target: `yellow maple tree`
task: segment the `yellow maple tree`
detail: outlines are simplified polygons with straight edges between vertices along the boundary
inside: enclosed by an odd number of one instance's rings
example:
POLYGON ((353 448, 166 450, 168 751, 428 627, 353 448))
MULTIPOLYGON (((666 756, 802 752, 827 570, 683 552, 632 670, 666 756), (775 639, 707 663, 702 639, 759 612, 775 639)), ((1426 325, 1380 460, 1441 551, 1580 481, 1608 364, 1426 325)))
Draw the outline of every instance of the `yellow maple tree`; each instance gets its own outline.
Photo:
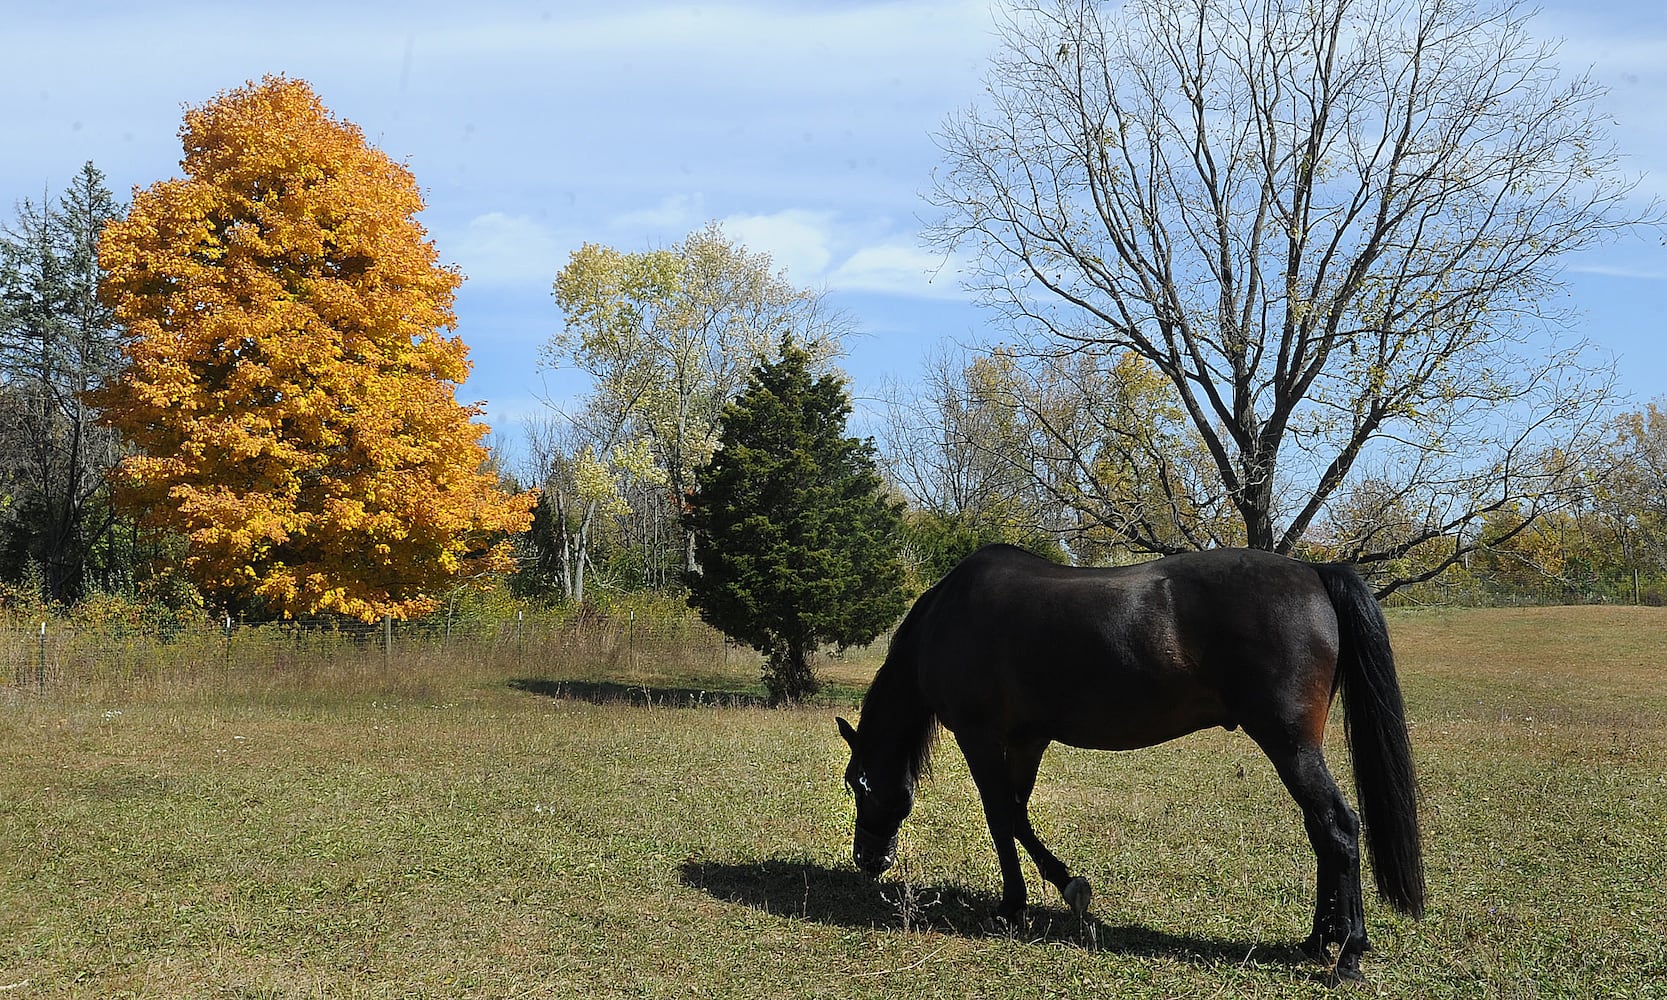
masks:
POLYGON ((189 540, 186 571, 205 593, 226 604, 292 617, 332 612, 365 620, 421 614, 435 607, 439 589, 510 565, 507 534, 526 530, 534 497, 504 493, 487 467, 479 405, 460 405, 455 394, 470 368, 451 307, 461 274, 443 264, 415 215, 424 207, 412 173, 367 143, 359 128, 332 115, 305 81, 269 76, 187 110, 181 131, 184 175, 135 191, 130 212, 106 228, 100 241, 101 295, 124 327, 125 370, 93 400, 139 451, 118 469, 118 500, 150 524, 175 529, 189 540))

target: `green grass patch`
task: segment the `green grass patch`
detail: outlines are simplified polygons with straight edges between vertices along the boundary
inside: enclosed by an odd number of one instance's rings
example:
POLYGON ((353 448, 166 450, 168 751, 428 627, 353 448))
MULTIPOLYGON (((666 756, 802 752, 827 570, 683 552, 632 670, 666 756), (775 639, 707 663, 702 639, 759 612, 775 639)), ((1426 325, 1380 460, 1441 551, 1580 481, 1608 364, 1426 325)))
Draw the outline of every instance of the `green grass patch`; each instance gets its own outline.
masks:
MULTIPOLYGON (((619 680, 576 658, 534 661, 409 647, 393 659, 227 668, 211 655, 159 674, 136 661, 121 679, 76 680, 74 663, 47 692, 0 691, 0 997, 1300 997, 1329 995, 1294 949, 1312 917, 1313 864, 1297 810, 1246 738, 1215 731, 1129 755, 1052 750, 1032 809, 1044 837, 1096 886, 1092 920, 1076 921, 1033 875, 1033 928, 1012 936, 984 930, 1000 886, 974 792, 951 742, 904 832, 900 867, 875 884, 849 865, 851 807, 838 786, 845 754, 831 715, 850 709, 873 658, 830 663, 836 694, 815 708, 770 712, 739 697, 701 702, 687 692, 757 693, 754 661, 637 657, 619 680)), ((1667 667, 1660 653, 1667 611, 1584 608, 1402 613, 1392 617, 1424 792, 1431 914, 1414 923, 1369 900, 1368 995, 1400 997, 1660 997, 1667 994, 1667 667)), ((1347 786, 1347 752, 1335 745, 1332 761, 1347 786)))

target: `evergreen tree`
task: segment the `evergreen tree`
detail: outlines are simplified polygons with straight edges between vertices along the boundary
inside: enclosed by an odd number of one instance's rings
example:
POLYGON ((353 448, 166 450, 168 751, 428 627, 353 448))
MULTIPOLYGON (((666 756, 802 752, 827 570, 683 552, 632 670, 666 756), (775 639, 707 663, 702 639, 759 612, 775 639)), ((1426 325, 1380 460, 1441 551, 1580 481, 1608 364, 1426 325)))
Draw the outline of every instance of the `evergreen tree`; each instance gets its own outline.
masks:
POLYGON ((756 367, 746 388, 724 409, 718 450, 710 463, 698 471, 684 520, 695 534, 698 571, 688 574, 689 602, 713 627, 765 654, 764 678, 772 703, 801 700, 819 689, 809 660, 816 647, 829 642, 843 648, 869 642, 897 619, 905 605, 898 549, 901 504, 885 496, 872 442, 845 436, 851 402, 842 382, 832 374, 814 375, 809 351, 788 339, 778 360, 756 367))
POLYGON ((98 300, 97 240, 106 223, 122 216, 99 171, 89 161, 57 203, 20 203, 16 222, 0 229, 0 423, 0 571, 17 580, 35 567, 47 598, 68 602, 78 599, 90 585, 111 586, 131 568, 111 551, 114 515, 108 500, 107 475, 120 456, 116 434, 95 424, 95 413, 82 397, 110 377, 116 365, 118 334, 112 311, 98 300))

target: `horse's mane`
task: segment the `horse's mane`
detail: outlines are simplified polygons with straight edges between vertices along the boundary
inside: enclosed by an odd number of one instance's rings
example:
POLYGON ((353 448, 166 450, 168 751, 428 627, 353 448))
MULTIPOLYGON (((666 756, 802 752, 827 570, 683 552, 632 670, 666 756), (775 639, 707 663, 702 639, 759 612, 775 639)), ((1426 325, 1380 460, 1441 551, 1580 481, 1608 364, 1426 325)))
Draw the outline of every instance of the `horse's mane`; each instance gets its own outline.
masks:
POLYGON ((936 717, 920 691, 917 669, 919 623, 934 594, 935 587, 921 596, 897 628, 888 645, 888 652, 863 699, 860 716, 862 728, 878 737, 882 746, 904 757, 910 783, 931 775, 931 760, 939 728, 936 717))

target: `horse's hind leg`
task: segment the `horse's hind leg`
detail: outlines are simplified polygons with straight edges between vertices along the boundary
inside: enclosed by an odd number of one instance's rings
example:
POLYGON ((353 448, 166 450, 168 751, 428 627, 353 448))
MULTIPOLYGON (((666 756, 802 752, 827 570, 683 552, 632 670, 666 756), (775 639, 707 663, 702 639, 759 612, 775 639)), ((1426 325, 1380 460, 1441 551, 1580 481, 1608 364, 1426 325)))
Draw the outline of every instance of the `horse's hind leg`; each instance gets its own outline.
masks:
POLYGON ((1033 829, 1028 813, 1028 803, 1033 791, 1046 743, 1033 747, 1015 747, 1008 750, 1009 773, 1016 807, 1015 834, 1036 865, 1041 875, 1056 887, 1065 901, 1079 917, 1085 915, 1092 898, 1092 890, 1086 878, 1072 876, 1067 866, 1050 851, 1033 829))
POLYGON ((1340 946, 1335 972, 1339 978, 1360 979, 1359 956, 1370 947, 1365 927, 1359 858, 1360 820, 1341 794, 1327 766, 1321 748, 1315 744, 1290 747, 1262 744, 1284 783, 1303 811, 1305 828, 1317 858, 1316 903, 1312 934, 1303 945, 1303 951, 1323 959, 1333 943, 1340 946))

